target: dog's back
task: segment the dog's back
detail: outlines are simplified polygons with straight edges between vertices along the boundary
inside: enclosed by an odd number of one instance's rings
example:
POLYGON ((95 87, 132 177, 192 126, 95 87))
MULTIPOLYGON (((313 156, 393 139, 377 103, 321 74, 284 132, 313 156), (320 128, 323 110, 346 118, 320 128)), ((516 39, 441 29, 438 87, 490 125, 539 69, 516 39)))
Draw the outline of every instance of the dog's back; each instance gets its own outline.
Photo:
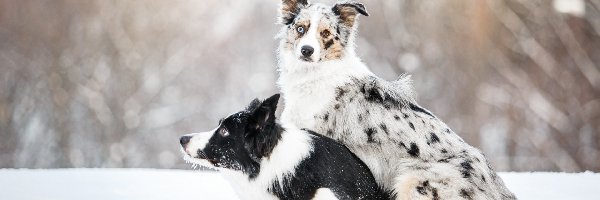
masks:
MULTIPOLYGON (((334 94, 318 113, 302 113, 314 119, 314 130, 343 143, 368 165, 378 182, 396 193, 399 199, 441 198, 446 199, 514 199, 514 195, 505 187, 502 181, 492 169, 481 152, 466 143, 445 124, 431 113, 418 105, 411 98, 405 98, 407 92, 402 90, 408 83, 406 79, 396 83, 388 82, 373 76, 365 76, 348 79, 350 81, 330 89, 334 94)), ((290 104, 291 112, 299 112, 301 108, 293 108, 294 104, 290 104)))
POLYGON ((372 199, 376 200, 381 199, 391 199, 389 192, 385 192, 376 182, 368 167, 345 146, 336 141, 311 131, 306 130, 305 134, 310 134, 312 139, 312 153, 298 164, 293 175, 284 179, 282 183, 286 185, 285 187, 275 184, 272 190, 280 199, 310 199, 315 192, 320 188, 327 188, 339 199, 372 199))

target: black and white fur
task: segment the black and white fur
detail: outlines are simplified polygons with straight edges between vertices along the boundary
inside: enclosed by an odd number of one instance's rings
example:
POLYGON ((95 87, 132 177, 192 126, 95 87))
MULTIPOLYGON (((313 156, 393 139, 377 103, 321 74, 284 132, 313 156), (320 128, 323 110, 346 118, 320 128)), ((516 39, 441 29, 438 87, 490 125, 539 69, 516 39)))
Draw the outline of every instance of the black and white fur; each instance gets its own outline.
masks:
POLYGON ((358 14, 368 15, 363 4, 349 2, 339 3, 332 6, 309 3, 305 0, 283 0, 280 21, 283 26, 279 36, 281 42, 278 50, 279 62, 279 75, 278 84, 281 89, 285 102, 285 108, 281 117, 282 122, 316 131, 343 143, 362 160, 367 164, 378 182, 386 189, 394 191, 398 199, 515 199, 514 195, 508 190, 501 179, 493 170, 482 152, 466 143, 444 123, 430 112, 418 105, 414 98, 410 78, 405 76, 394 82, 383 80, 372 73, 367 67, 354 53, 354 36, 356 31, 358 14), (324 34, 323 30, 330 32, 324 34))
POLYGON ((199 165, 217 169, 235 188, 240 198, 249 199, 379 199, 390 199, 389 193, 385 193, 376 183, 374 178, 366 165, 343 145, 333 140, 310 131, 302 130, 289 126, 283 126, 275 121, 276 106, 279 98, 279 93, 261 102, 257 98, 244 110, 233 114, 226 118, 221 120, 218 127, 208 132, 189 134, 181 137, 180 141, 187 161, 199 165))

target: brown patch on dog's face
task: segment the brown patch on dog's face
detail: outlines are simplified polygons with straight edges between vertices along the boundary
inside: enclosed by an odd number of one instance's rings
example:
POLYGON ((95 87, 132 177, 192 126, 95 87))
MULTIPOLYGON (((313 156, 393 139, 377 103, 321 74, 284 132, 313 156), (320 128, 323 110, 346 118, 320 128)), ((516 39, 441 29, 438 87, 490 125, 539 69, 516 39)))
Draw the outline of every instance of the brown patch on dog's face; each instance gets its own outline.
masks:
POLYGON ((329 25, 333 23, 328 22, 326 18, 324 18, 319 25, 317 30, 318 36, 321 46, 321 50, 320 61, 325 61, 339 59, 341 58, 343 54, 344 46, 340 40, 339 34, 336 33, 334 27, 329 25))

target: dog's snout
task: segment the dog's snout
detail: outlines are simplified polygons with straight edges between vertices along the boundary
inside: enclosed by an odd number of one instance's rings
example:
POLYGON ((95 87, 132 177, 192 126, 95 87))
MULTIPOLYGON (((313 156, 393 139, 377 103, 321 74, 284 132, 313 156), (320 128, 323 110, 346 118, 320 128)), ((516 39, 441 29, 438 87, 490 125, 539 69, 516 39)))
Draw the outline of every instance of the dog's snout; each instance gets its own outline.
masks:
POLYGON ((312 55, 314 51, 314 48, 310 46, 306 45, 301 47, 301 54, 306 57, 308 57, 312 55))
POLYGON ((183 145, 181 146, 185 148, 186 146, 189 142, 191 138, 191 136, 182 136, 180 139, 180 144, 183 145))

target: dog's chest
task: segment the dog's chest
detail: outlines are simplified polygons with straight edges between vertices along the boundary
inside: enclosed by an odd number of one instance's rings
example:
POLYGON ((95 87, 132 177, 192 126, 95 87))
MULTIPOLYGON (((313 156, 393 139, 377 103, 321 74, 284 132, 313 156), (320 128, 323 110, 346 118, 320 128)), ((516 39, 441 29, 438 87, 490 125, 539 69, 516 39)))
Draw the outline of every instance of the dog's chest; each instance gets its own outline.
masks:
POLYGON ((297 86, 284 89, 286 108, 281 115, 282 122, 287 123, 295 124, 297 127, 302 128, 314 129, 316 125, 318 116, 332 103, 330 100, 334 98, 334 92, 333 87, 324 87, 321 85, 307 84, 297 86))
POLYGON ((276 200, 279 199, 274 195, 268 192, 268 185, 263 184, 255 182, 249 180, 248 177, 240 172, 235 172, 229 171, 227 172, 222 172, 221 174, 230 184, 240 199, 255 200, 253 199, 276 200))

